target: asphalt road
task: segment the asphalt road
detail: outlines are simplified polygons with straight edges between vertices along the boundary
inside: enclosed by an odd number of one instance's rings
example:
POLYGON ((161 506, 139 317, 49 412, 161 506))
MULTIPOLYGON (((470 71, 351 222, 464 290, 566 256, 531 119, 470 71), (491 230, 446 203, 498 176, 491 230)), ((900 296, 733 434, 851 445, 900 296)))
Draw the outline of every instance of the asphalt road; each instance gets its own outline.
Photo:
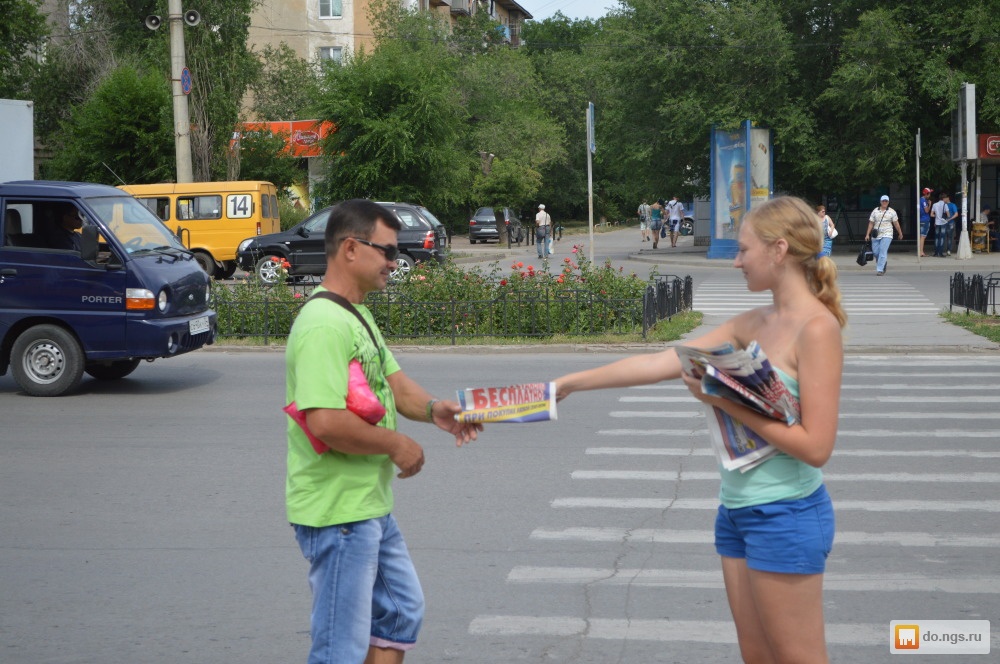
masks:
MULTIPOLYGON (((0 660, 6 664, 184 664, 304 661, 310 600, 305 566, 283 517, 283 357, 280 353, 209 351, 142 366, 118 385, 85 380, 78 394, 52 400, 22 396, 9 376, 0 378, 0 660)), ((425 631, 407 662, 563 663, 739 661, 710 536, 717 481, 698 408, 676 385, 576 394, 561 405, 558 423, 494 426, 476 444, 460 449, 429 425, 404 422, 403 428, 425 444, 428 461, 421 475, 396 483, 397 513, 420 572, 429 604, 425 631)), ((948 355, 851 355, 847 362, 838 450, 825 471, 838 511, 838 539, 827 574, 826 610, 833 662, 892 662, 887 646, 890 619, 993 619, 993 653, 1000 647, 996 627, 1000 609, 996 424, 1000 357, 977 353, 948 355)), ((602 353, 501 353, 399 352, 404 369, 438 395, 468 386, 542 380, 617 357, 602 353)), ((994 656, 912 657, 907 661, 996 661, 994 656)))

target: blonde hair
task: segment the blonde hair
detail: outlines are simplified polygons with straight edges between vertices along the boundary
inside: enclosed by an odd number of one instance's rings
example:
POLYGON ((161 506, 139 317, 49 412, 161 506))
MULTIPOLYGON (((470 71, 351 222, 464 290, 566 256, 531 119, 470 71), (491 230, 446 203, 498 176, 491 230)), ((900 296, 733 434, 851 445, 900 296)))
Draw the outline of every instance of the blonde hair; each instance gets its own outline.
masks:
POLYGON ((816 258, 822 248, 822 229, 816 221, 816 211, 801 198, 786 196, 772 199, 752 208, 745 219, 745 223, 750 223, 753 231, 762 241, 770 244, 783 237, 788 245, 788 257, 802 265, 811 290, 836 318, 842 328, 846 325, 847 316, 841 304, 842 297, 837 280, 838 272, 835 262, 828 256, 816 258))

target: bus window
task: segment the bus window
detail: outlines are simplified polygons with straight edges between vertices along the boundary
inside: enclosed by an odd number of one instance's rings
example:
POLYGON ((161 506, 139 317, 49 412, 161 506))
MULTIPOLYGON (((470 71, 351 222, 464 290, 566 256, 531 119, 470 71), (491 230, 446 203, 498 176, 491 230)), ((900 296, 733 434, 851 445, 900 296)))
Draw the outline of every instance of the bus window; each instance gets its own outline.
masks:
POLYGON ((261 199, 261 216, 264 218, 271 218, 270 207, 270 202, 269 198, 266 194, 262 194, 261 199))
POLYGON ((140 201, 144 206, 159 217, 162 221, 169 221, 171 213, 170 206, 170 198, 141 198, 140 201))
POLYGON ((269 196, 271 203, 272 214, 271 216, 276 219, 280 217, 278 205, 276 195, 272 194, 269 196))
POLYGON ((222 219, 222 197, 217 195, 178 197, 177 202, 177 218, 183 220, 208 219, 222 219))

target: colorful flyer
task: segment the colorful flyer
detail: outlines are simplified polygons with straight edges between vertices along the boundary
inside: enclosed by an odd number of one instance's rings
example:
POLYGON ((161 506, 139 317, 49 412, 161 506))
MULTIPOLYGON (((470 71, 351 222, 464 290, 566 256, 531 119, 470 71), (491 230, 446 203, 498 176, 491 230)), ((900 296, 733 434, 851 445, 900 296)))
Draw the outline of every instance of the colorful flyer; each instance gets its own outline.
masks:
POLYGON ((557 419, 555 382, 513 385, 505 387, 491 387, 469 388, 457 392, 458 400, 464 411, 454 417, 460 422, 487 423, 519 423, 549 421, 557 419))

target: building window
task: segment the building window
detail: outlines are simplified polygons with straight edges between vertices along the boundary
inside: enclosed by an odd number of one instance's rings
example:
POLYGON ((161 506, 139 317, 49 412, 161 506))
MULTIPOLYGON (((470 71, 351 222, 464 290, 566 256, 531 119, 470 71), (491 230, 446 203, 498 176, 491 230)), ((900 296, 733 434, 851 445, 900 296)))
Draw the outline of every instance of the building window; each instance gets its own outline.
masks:
POLYGON ((340 18, 342 15, 342 0, 319 0, 319 12, 320 18, 340 18))
POLYGON ((319 59, 321 64, 335 64, 340 65, 342 60, 342 47, 320 47, 318 51, 319 59))

